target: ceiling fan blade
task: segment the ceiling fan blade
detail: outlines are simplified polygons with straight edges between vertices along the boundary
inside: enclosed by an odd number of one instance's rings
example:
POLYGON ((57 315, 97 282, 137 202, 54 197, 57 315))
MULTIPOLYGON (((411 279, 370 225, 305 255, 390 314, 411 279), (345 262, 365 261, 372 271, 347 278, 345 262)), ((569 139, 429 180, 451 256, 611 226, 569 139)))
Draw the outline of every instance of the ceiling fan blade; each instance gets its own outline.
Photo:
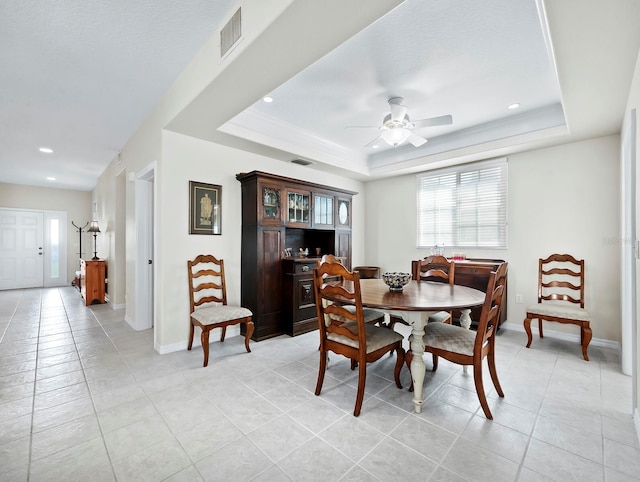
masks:
POLYGON ((367 148, 365 147, 370 147, 374 145, 377 141, 382 140, 380 135, 378 136, 377 136, 363 147, 367 148))
POLYGON ((408 108, 400 104, 390 103, 391 113, 391 120, 399 123, 403 121, 405 117, 408 108))
POLYGON ((425 139, 415 134, 411 133, 407 139, 414 147, 419 147, 427 142, 427 139, 425 139))
POLYGON ((414 121, 413 120, 413 124, 417 127, 424 127, 439 126, 448 125, 452 124, 453 120, 451 115, 445 115, 443 116, 435 117, 414 121))

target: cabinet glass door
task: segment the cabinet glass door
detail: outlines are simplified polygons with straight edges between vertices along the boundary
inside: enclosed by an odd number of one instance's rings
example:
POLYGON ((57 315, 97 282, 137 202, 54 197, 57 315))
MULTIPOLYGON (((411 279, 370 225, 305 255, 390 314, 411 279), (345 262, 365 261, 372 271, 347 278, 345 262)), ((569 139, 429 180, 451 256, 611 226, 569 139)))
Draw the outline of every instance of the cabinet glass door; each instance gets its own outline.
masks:
POLYGON ((276 188, 270 187, 263 187, 263 211, 262 216, 263 220, 266 219, 272 219, 276 220, 280 218, 280 190, 276 188))
POLYGON ((310 196, 309 194, 293 192, 287 192, 287 207, 288 211, 287 221, 291 223, 309 224, 310 196))
POLYGON ((326 196, 320 195, 314 195, 314 225, 333 226, 333 197, 326 196))

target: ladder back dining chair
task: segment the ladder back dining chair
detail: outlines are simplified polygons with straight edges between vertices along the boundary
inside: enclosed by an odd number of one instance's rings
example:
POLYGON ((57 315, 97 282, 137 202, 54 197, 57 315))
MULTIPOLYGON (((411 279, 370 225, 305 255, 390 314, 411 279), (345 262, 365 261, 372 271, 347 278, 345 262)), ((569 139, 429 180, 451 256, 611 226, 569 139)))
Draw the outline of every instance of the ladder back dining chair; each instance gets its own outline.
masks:
POLYGON ((245 347, 247 352, 251 352, 249 342, 254 330, 254 324, 252 320, 252 313, 249 309, 239 306, 232 306, 227 304, 227 295, 224 265, 224 261, 212 255, 199 255, 193 260, 187 260, 190 303, 190 332, 188 346, 188 350, 192 349, 195 327, 201 328, 201 341, 204 353, 204 360, 203 367, 208 366, 209 354, 209 332, 217 327, 221 329, 220 341, 224 342, 227 326, 241 324, 245 324, 245 347))
MULTIPOLYGON (((489 277, 485 299, 476 331, 445 323, 427 323, 423 340, 425 347, 425 351, 433 354, 433 371, 437 370, 439 357, 460 365, 473 367, 474 384, 480 404, 487 419, 492 420, 493 416, 489 408, 484 388, 482 362, 486 358, 492 382, 499 397, 504 397, 504 393, 499 382, 495 362, 495 337, 499 322, 499 317, 502 304, 502 296, 506 283, 507 263, 502 263, 489 277)), ((405 359, 410 369, 412 355, 409 351, 405 359)))
POLYGON ((359 416, 364 398, 367 368, 367 364, 377 361, 385 354, 395 351, 397 356, 394 372, 394 380, 397 387, 401 389, 400 373, 404 363, 405 354, 402 344, 404 336, 387 328, 375 326, 365 321, 360 288, 359 272, 349 272, 340 262, 331 262, 326 256, 323 259, 314 270, 314 286, 320 338, 319 369, 315 395, 320 396, 327 366, 328 353, 332 352, 350 359, 352 370, 358 365, 358 382, 354 416, 359 416))
POLYGON ((592 331, 590 325, 590 314, 585 308, 584 282, 585 278, 585 264, 583 259, 579 260, 568 254, 553 254, 544 259, 539 258, 538 277, 538 304, 527 307, 524 326, 528 339, 526 347, 530 347, 532 342, 531 321, 537 318, 540 338, 543 338, 543 321, 555 322, 565 324, 573 324, 580 327, 580 336, 583 359, 589 361, 587 350, 592 337, 592 331))

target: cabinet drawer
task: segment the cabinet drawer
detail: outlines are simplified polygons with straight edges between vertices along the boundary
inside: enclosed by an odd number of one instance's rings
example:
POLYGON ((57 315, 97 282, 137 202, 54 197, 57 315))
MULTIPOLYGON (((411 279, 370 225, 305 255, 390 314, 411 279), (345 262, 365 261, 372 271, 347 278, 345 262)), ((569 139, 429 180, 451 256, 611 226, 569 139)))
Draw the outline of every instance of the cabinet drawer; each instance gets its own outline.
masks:
POLYGON ((317 265, 317 262, 313 261, 315 262, 303 263, 295 263, 295 266, 294 273, 297 274, 307 273, 312 276, 313 270, 317 265))

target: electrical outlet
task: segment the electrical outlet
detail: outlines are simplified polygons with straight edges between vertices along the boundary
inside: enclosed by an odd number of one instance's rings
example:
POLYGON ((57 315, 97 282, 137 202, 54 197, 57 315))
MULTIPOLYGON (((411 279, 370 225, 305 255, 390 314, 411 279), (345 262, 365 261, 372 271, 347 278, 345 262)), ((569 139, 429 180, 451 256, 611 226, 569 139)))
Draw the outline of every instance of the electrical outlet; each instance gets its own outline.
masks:
POLYGON ((516 303, 521 304, 523 303, 523 298, 521 294, 516 294, 516 295, 515 299, 516 303))

